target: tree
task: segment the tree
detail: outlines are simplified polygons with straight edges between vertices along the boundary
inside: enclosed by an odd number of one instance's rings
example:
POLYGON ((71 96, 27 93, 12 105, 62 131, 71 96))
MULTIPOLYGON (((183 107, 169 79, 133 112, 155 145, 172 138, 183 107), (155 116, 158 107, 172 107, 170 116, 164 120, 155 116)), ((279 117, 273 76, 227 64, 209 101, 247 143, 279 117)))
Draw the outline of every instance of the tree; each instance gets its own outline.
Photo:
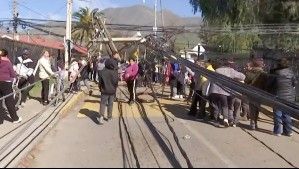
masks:
POLYGON ((253 46, 257 44, 269 47, 275 47, 287 49, 298 49, 298 35, 286 33, 275 35, 263 35, 264 33, 249 33, 254 30, 257 32, 261 31, 265 31, 260 28, 272 30, 283 29, 291 32, 298 31, 298 28, 297 28, 288 24, 299 21, 299 2, 294 0, 283 0, 285 1, 277 0, 190 0, 190 3, 193 7, 193 12, 201 12, 204 22, 204 27, 208 28, 207 32, 202 35, 204 42, 208 45, 221 46, 220 51, 223 52, 243 52, 243 49, 252 49, 253 46), (266 27, 265 25, 270 25, 268 24, 284 25, 284 27, 279 27, 271 25, 266 27))
POLYGON ((93 31, 93 19, 94 17, 97 13, 98 9, 95 9, 91 11, 88 7, 84 8, 80 8, 79 11, 74 13, 73 16, 74 20, 77 21, 77 22, 73 28, 72 33, 75 43, 80 43, 81 46, 83 43, 87 44, 91 39, 93 31))

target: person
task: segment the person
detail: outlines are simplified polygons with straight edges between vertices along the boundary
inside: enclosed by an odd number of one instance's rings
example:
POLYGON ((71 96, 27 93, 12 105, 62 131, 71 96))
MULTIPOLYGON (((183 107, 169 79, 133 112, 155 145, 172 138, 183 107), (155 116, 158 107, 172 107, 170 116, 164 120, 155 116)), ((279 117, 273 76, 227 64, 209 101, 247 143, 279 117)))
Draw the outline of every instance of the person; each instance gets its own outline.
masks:
POLYGON ((115 71, 115 66, 112 60, 110 59, 105 62, 105 67, 101 72, 99 78, 99 88, 101 92, 101 96, 100 115, 100 124, 103 125, 104 115, 107 104, 108 106, 108 121, 111 121, 113 118, 112 114, 113 110, 113 103, 115 98, 116 92, 118 85, 119 80, 117 71, 115 71))
POLYGON ((162 66, 161 64, 159 71, 160 77, 160 83, 162 87, 165 83, 166 79, 166 70, 167 72, 166 62, 162 62, 162 66))
MULTIPOLYGON (((206 77, 199 75, 196 74, 189 71, 189 75, 190 74, 194 76, 195 85, 194 90, 195 90, 191 106, 188 115, 193 116, 197 116, 196 118, 199 120, 203 120, 206 116, 206 109, 205 109, 207 101, 204 99, 208 99, 207 94, 208 96, 208 92, 206 88, 208 88, 210 87, 210 83, 206 77), (198 113, 197 111, 197 105, 200 104, 200 109, 198 113)), ((205 67, 206 69, 214 72, 215 71, 212 65, 210 60, 198 60, 197 63, 200 67, 205 67)))
MULTIPOLYGON (((277 98, 283 99, 290 102, 295 102, 296 91, 295 87, 297 83, 297 81, 294 72, 291 70, 289 61, 288 60, 284 58, 285 59, 280 59, 277 64, 270 72, 269 83, 268 81, 269 86, 268 88, 270 93, 274 94, 277 98)), ((274 108, 274 128, 273 133, 277 136, 281 136, 281 134, 283 134, 287 136, 291 136, 293 135, 292 128, 292 123, 291 116, 285 112, 276 108, 274 108)))
POLYGON ((58 80, 58 90, 61 92, 62 91, 64 87, 63 84, 65 76, 65 65, 64 60, 62 56, 59 56, 57 60, 57 68, 59 72, 58 77, 59 75, 58 80))
MULTIPOLYGON (((237 97, 233 95, 231 95, 228 97, 229 115, 229 120, 230 126, 235 127, 239 124, 241 110, 242 100, 237 97)), ((236 62, 229 62, 230 67, 235 70, 240 72, 241 73, 239 68, 236 62)), ((236 80, 242 82, 240 83, 244 83, 244 79, 234 79, 236 80)), ((244 77, 246 77, 245 74, 244 77)))
POLYGON ((176 94, 178 94, 178 78, 179 64, 175 62, 175 63, 172 64, 172 69, 170 75, 169 81, 171 89, 171 93, 170 98, 174 99, 178 99, 180 97, 176 94))
MULTIPOLYGON (((0 95, 2 96, 6 96, 12 93, 13 93, 12 85, 13 79, 17 78, 16 77, 16 74, 13 68, 13 66, 9 59, 8 58, 8 54, 7 50, 3 49, 1 50, 0 51, 0 95)), ((18 117, 15 106, 15 102, 13 96, 13 94, 5 99, 5 103, 13 123, 16 124, 21 122, 22 121, 22 117, 18 117)))
POLYGON ((185 85, 186 74, 187 70, 183 70, 187 68, 180 67, 180 69, 179 69, 177 77, 178 77, 177 86, 177 94, 179 97, 179 99, 183 99, 185 95, 185 89, 184 91, 185 85))
POLYGON ((122 82, 123 81, 122 76, 122 71, 123 71, 121 62, 119 62, 118 65, 118 76, 120 81, 122 82))
POLYGON ((89 92, 89 96, 92 96, 93 92, 89 83, 88 82, 89 78, 88 71, 88 64, 85 59, 86 58, 82 57, 79 63, 79 68, 80 70, 83 66, 83 68, 81 72, 81 79, 84 83, 84 84, 87 88, 89 92))
POLYGON ((98 56, 94 56, 92 60, 92 64, 93 70, 92 69, 93 75, 93 80, 96 84, 97 82, 97 78, 98 72, 97 74, 98 69, 97 71, 98 56))
POLYGON ((135 103, 136 99, 136 88, 137 90, 136 82, 138 75, 138 64, 136 62, 136 58, 134 57, 129 58, 130 64, 126 69, 124 75, 125 76, 124 78, 127 83, 128 89, 130 93, 130 97, 129 104, 131 105, 135 103))
MULTIPOLYGON (((219 127, 219 121, 216 119, 218 119, 221 112, 223 113, 224 118, 223 122, 225 127, 229 127, 230 126, 229 111, 228 98, 232 95, 226 91, 215 83, 212 83, 209 91, 213 108, 213 112, 212 113, 214 116, 213 124, 217 127, 219 127)), ((244 74, 237 71, 229 67, 229 63, 224 63, 220 68, 216 69, 216 71, 215 72, 231 78, 236 80, 243 81, 246 77, 244 74)))
POLYGON ((78 82, 79 72, 79 61, 78 59, 74 59, 70 66, 69 70, 70 74, 70 81, 71 83, 70 90, 75 92, 75 95, 79 90, 78 82))
MULTIPOLYGON (((34 83, 34 79, 33 74, 35 66, 34 67, 34 63, 31 58, 30 60, 29 54, 29 50, 25 48, 22 52, 22 55, 17 58, 14 65, 14 69, 17 74, 18 77, 19 75, 19 81, 18 88, 21 89, 25 88, 28 84, 32 84, 34 83), (33 81, 32 79, 33 77, 33 81)), ((22 90, 21 105, 23 107, 24 107, 29 93, 29 89, 24 89, 26 90, 22 90)))
POLYGON ((40 60, 39 61, 39 68, 40 72, 39 73, 39 77, 42 81, 42 89, 41 93, 42 103, 44 106, 48 105, 50 102, 48 98, 49 94, 50 77, 55 75, 51 68, 50 57, 49 51, 45 50, 42 52, 42 56, 40 60))
MULTIPOLYGON (((245 84, 247 84, 256 88, 266 91, 267 89, 267 75, 264 71, 264 61, 262 58, 254 56, 251 56, 251 63, 252 67, 250 71, 249 69, 246 74, 245 84)), ((255 100, 252 99, 248 97, 249 106, 250 118, 250 122, 251 130, 256 130, 258 127, 257 123, 259 115, 259 105, 261 105, 261 103, 259 103, 255 100), (255 104, 253 103, 254 101, 255 103, 255 104)))
POLYGON ((100 77, 98 76, 100 76, 102 71, 104 70, 105 66, 105 59, 104 59, 101 57, 97 63, 97 67, 98 79, 100 79, 100 77))

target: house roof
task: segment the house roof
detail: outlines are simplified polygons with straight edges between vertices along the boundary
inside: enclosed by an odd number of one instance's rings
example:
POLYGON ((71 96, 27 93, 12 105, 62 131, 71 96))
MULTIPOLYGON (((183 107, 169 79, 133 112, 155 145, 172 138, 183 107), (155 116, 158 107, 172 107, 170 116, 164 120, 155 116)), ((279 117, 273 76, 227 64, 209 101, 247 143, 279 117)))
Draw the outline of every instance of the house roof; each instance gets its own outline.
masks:
MULTIPOLYGON (((60 41, 56 41, 50 40, 45 39, 39 36, 32 36, 30 37, 26 35, 19 35, 18 40, 16 41, 26 43, 28 44, 37 45, 50 48, 61 50, 65 50, 64 43, 60 41)), ((88 53, 87 48, 79 46, 74 46, 74 50, 80 53, 85 55, 88 53)), ((13 40, 13 35, 9 34, 0 34, 0 38, 4 38, 13 40)))

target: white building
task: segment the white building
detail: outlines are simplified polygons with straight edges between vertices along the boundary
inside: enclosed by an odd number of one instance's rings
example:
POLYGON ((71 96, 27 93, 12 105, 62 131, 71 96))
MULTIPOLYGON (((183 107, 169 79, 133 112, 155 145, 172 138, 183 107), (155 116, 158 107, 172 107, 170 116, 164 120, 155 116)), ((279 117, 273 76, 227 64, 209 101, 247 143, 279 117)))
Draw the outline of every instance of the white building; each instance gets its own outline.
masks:
POLYGON ((194 62, 195 59, 198 58, 198 54, 201 55, 206 51, 202 45, 201 44, 200 42, 199 44, 192 49, 188 49, 180 50, 181 57, 189 60, 194 62))

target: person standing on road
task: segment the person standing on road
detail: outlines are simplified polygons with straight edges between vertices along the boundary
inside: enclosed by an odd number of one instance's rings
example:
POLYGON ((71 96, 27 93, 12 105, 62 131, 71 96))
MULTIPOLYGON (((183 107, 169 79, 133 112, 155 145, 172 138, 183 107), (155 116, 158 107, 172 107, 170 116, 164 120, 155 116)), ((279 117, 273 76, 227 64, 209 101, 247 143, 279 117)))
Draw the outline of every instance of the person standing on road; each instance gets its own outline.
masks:
MULTIPOLYGON (((264 71, 263 69, 264 67, 264 60, 261 58, 256 57, 255 54, 252 54, 251 59, 252 67, 253 68, 246 73, 246 78, 244 82, 249 85, 262 90, 266 91, 267 89, 267 75, 264 71)), ((259 106, 256 105, 261 105, 261 103, 260 102, 250 98, 248 98, 249 104, 250 118, 250 122, 251 130, 256 130, 258 127, 257 123, 259 115, 260 109, 259 111, 259 106), (253 103, 254 101, 255 103, 255 104, 253 103)))
POLYGON ((100 76, 105 67, 105 61, 102 57, 98 60, 97 65, 97 69, 98 79, 100 79, 100 76))
POLYGON ((48 105, 50 102, 48 98, 49 94, 50 77, 55 75, 51 68, 50 57, 49 51, 45 50, 42 52, 42 56, 40 60, 39 61, 39 67, 40 71, 39 73, 39 77, 42 81, 42 89, 41 93, 42 103, 44 106, 48 105))
POLYGON ((81 79, 84 83, 84 84, 87 88, 89 92, 89 96, 91 96, 93 92, 91 88, 91 86, 88 82, 89 78, 88 71, 88 64, 85 59, 86 58, 82 57, 79 63, 79 69, 83 68, 82 69, 82 70, 80 74, 81 74, 81 79))
MULTIPOLYGON (((30 84, 34 83, 34 79, 33 74, 35 66, 34 67, 34 62, 29 57, 29 50, 27 49, 23 49, 22 54, 21 56, 16 59, 14 69, 17 74, 19 77, 19 81, 18 88, 21 89, 25 88, 28 84, 30 84), (32 83, 32 79, 33 77, 33 81, 32 83)), ((21 105, 23 107, 24 107, 26 102, 29 91, 29 89, 24 89, 26 90, 22 90, 21 105)))
MULTIPOLYGON (((13 68, 13 66, 9 59, 8 58, 8 53, 6 50, 3 49, 1 50, 0 51, 0 94, 2 96, 6 96, 12 93, 13 93, 12 85, 13 79, 17 78, 16 77, 16 74, 13 68)), ((17 115, 15 106, 15 102, 13 96, 13 94, 5 99, 5 103, 6 105, 11 118, 14 124, 19 123, 22 121, 22 118, 17 115)))
MULTIPOLYGON (((218 119, 220 114, 223 113, 224 119, 224 125, 225 127, 229 127, 230 126, 229 109, 228 99, 232 95, 226 91, 220 86, 214 83, 212 83, 210 89, 210 94, 213 107, 213 111, 214 119, 213 123, 216 127, 220 127, 219 122, 217 119, 218 119)), ((225 63, 225 64, 216 70, 215 72, 231 78, 239 81, 243 81, 246 77, 244 74, 237 71, 229 67, 230 63, 225 63)))
POLYGON ((99 78, 99 88, 101 92, 101 96, 100 115, 100 124, 103 125, 104 115, 106 108, 107 104, 108 106, 108 121, 112 120, 113 118, 112 114, 113 110, 113 105, 119 80, 117 71, 115 71, 115 66, 112 60, 110 59, 105 62, 105 67, 101 72, 99 78))
MULTIPOLYGON (((269 84, 270 93, 274 94, 277 98, 283 99, 290 102, 295 102, 295 98, 296 92, 295 87, 297 83, 295 75, 293 71, 291 70, 289 62, 287 59, 280 59, 277 64, 276 68, 275 68, 271 70, 268 84, 269 84)), ((281 136, 281 134, 283 134, 287 136, 291 136, 293 135, 292 128, 292 121, 291 116, 287 114, 287 112, 282 111, 274 107, 274 134, 277 136, 281 136), (283 125, 283 130, 281 129, 282 127, 283 125)))
POLYGON ((135 103, 136 99, 136 91, 137 87, 136 82, 138 75, 138 64, 136 63, 136 59, 135 57, 131 57, 129 61, 130 61, 130 65, 126 68, 125 72, 125 76, 124 78, 127 83, 128 89, 130 93, 130 97, 129 104, 131 105, 135 103))

